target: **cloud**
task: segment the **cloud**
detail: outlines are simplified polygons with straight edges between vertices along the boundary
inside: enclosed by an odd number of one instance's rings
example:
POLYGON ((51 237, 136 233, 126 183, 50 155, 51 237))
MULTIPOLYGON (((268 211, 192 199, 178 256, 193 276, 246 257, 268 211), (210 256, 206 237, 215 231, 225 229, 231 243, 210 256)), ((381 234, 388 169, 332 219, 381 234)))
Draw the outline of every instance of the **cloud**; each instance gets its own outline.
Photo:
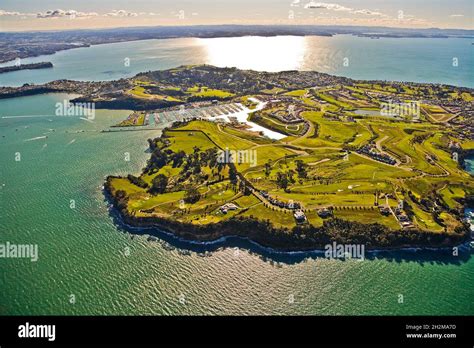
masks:
POLYGON ((304 8, 309 9, 324 9, 338 11, 345 11, 349 12, 353 10, 350 8, 345 7, 341 5, 333 3, 327 3, 310 1, 309 3, 305 4, 304 8))
POLYGON ((2 10, 0 10, 0 16, 18 16, 22 14, 18 12, 10 12, 2 10))
POLYGON ((462 14, 454 14, 450 15, 450 17, 464 17, 464 15, 462 14))
POLYGON ((159 13, 149 12, 139 12, 138 15, 141 16, 157 16, 161 15, 159 13))
POLYGON ((33 16, 37 15, 33 13, 23 13, 15 11, 10 11, 0 10, 0 16, 33 16))
POLYGON ((37 19, 38 18, 62 18, 66 17, 71 18, 80 18, 97 16, 99 15, 95 12, 87 12, 89 13, 72 10, 65 10, 58 9, 54 10, 49 10, 45 12, 40 12, 36 14, 37 19))
MULTIPOLYGON (((366 9, 355 9, 349 8, 335 3, 331 3, 317 2, 311 1, 303 6, 307 9, 324 9, 334 11, 340 11, 349 13, 354 14, 361 14, 370 16, 374 16, 387 17, 386 15, 380 12, 366 9)), ((294 1, 300 1, 296 0, 294 1)))
POLYGON ((134 12, 130 12, 125 10, 114 10, 110 12, 104 15, 104 16, 113 17, 137 17, 138 15, 138 14, 134 12))
POLYGON ((292 7, 299 7, 299 6, 301 2, 301 0, 293 0, 290 5, 292 7))
MULTIPOLYGON (((330 19, 335 22, 339 22, 343 21, 347 23, 352 22, 352 23, 367 22, 375 23, 378 25, 398 25, 401 23, 405 23, 413 25, 431 25, 433 24, 424 19, 416 17, 412 15, 404 15, 397 17, 391 16, 378 11, 378 9, 373 10, 365 9, 356 9, 343 6, 336 3, 332 3, 309 1, 304 6, 305 9, 314 9, 327 10, 328 12, 319 12, 318 15, 323 15, 321 14, 329 15, 329 12, 337 11, 352 16, 351 18, 331 17, 326 16, 322 17, 315 17, 315 20, 328 22, 326 21, 330 19), (360 15, 367 16, 366 18, 362 18, 360 15)), ((461 16, 463 15, 451 15, 454 17, 461 16)))
POLYGON ((386 15, 376 11, 366 10, 368 9, 362 9, 360 10, 356 10, 352 12, 355 14, 361 14, 375 16, 386 16, 386 15))
POLYGON ((48 10, 43 12, 33 13, 23 13, 16 11, 8 11, 0 9, 0 16, 33 16, 39 18, 67 18, 71 19, 78 18, 84 18, 100 16, 113 17, 127 17, 148 16, 158 16, 161 14, 152 12, 143 12, 137 13, 124 10, 114 10, 110 12, 103 14, 99 14, 96 12, 84 12, 73 10, 64 10, 60 9, 52 10, 48 10))

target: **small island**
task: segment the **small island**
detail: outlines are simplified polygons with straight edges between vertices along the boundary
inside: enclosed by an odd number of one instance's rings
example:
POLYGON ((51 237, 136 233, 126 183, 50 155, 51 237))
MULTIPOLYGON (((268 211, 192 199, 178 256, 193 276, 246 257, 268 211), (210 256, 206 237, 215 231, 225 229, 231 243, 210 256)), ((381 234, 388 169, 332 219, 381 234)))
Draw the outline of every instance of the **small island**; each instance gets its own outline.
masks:
POLYGON ((116 127, 149 127, 162 123, 170 124, 158 138, 148 140, 151 156, 141 174, 123 177, 109 176, 104 186, 104 191, 125 224, 137 227, 155 228, 183 239, 202 242, 214 241, 227 236, 239 236, 277 250, 300 251, 322 248, 328 243, 363 244, 369 249, 416 247, 448 247, 458 245, 469 239, 469 228, 464 219, 464 208, 474 202, 473 177, 462 168, 462 158, 473 153, 472 127, 474 94, 472 89, 449 86, 375 81, 358 81, 312 72, 263 73, 205 66, 188 66, 165 71, 142 73, 131 79, 123 96, 143 101, 166 101, 171 104, 158 109, 135 111, 116 127), (415 108, 401 110, 400 105, 415 108))
POLYGON ((22 70, 26 70, 41 69, 53 68, 53 64, 50 62, 39 62, 41 63, 24 64, 14 65, 12 66, 0 67, 0 74, 5 73, 22 70))

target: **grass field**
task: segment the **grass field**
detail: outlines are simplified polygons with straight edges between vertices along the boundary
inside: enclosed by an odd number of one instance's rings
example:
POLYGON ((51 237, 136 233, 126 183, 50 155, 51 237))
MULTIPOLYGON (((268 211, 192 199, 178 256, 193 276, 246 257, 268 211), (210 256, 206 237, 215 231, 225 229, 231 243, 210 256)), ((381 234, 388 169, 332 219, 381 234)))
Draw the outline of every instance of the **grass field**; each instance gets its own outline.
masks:
POLYGON ((128 92, 135 97, 147 99, 166 100, 168 101, 181 102, 181 100, 175 97, 170 96, 166 95, 156 94, 150 94, 145 87, 141 86, 136 86, 128 92))
POLYGON ((229 134, 260 145, 267 144, 271 144, 272 140, 258 136, 256 136, 254 132, 249 132, 245 130, 237 129, 230 126, 222 126, 221 128, 224 132, 229 134))
POLYGON ((454 186, 449 185, 444 188, 440 192, 444 200, 448 205, 451 209, 458 208, 462 205, 455 199, 461 199, 465 198, 465 196, 466 192, 464 191, 462 187, 454 186))
MULTIPOLYGON (((393 230, 402 228, 393 214, 382 216, 378 207, 387 203, 394 210, 401 198, 409 205, 411 220, 416 228, 436 233, 454 230, 460 223, 456 211, 462 208, 462 200, 474 192, 473 179, 452 158, 450 143, 459 142, 464 149, 474 149, 474 142, 469 140, 459 141, 455 132, 443 125, 452 115, 441 106, 424 104, 420 107, 423 117, 415 122, 378 117, 364 117, 354 114, 354 109, 380 109, 380 98, 388 98, 394 94, 407 101, 422 97, 424 93, 436 93, 429 89, 422 90, 415 86, 387 86, 382 83, 359 83, 351 86, 337 86, 314 89, 290 90, 278 87, 261 91, 271 106, 257 112, 259 125, 290 135, 280 141, 272 140, 234 125, 222 125, 206 121, 191 121, 165 133, 169 143, 167 150, 173 153, 184 151, 188 159, 200 160, 203 152, 210 149, 242 151, 252 154, 253 162, 235 163, 235 168, 256 191, 244 193, 244 189, 230 183, 230 167, 218 168, 203 165, 193 172, 174 167, 169 164, 140 177, 150 188, 156 175, 162 174, 169 178, 167 193, 151 194, 149 189, 135 186, 126 178, 113 179, 113 189, 125 191, 129 198, 128 209, 140 216, 170 216, 174 219, 199 224, 219 222, 237 216, 250 216, 263 220, 270 220, 275 226, 289 228, 296 226, 292 211, 272 206, 256 192, 265 191, 273 198, 283 202, 300 202, 310 225, 321 226, 324 220, 318 216, 318 208, 334 207, 334 217, 368 224, 379 223, 393 230), (299 105, 304 122, 297 124, 286 124, 280 118, 292 102, 299 105), (383 163, 374 156, 357 150, 367 145, 397 160, 395 165, 383 163), (190 186, 196 187, 201 196, 196 203, 181 203, 190 186), (237 208, 223 213, 221 206, 232 201, 237 208), (298 174, 297 160, 303 162, 304 174, 298 174), (309 131, 301 135, 302 124, 310 125, 309 131), (438 220, 433 213, 433 209, 438 209, 438 220), (437 202, 434 207, 425 202, 437 202), (288 179, 283 187, 282 178, 288 179)), ((235 97, 232 93, 216 89, 194 86, 184 92, 190 96, 224 99, 235 97)), ((150 98, 145 87, 153 85, 146 81, 137 81, 131 94, 143 98, 150 98)), ((471 93, 453 93, 450 97, 469 101, 473 100, 471 93)), ((245 95, 233 99, 256 108, 257 104, 248 100, 253 96, 245 95)))
POLYGON ((262 203, 254 206, 241 215, 244 216, 253 217, 262 220, 270 220, 275 226, 280 227, 286 227, 290 228, 295 226, 295 220, 293 216, 290 212, 286 212, 278 211, 265 207, 262 203))
POLYGON ((193 87, 186 90, 186 93, 193 95, 191 96, 202 97, 212 97, 217 99, 221 99, 228 98, 234 96, 234 94, 225 91, 214 89, 213 89, 206 87, 201 87, 195 86, 197 87, 193 87))
POLYGON ((196 147, 203 151, 215 146, 211 140, 201 131, 167 131, 166 135, 170 137, 169 139, 171 143, 170 149, 176 152, 183 151, 189 154, 193 152, 195 147, 196 147))
POLYGON ((395 230, 399 228, 399 224, 393 215, 384 216, 379 213, 378 209, 369 209, 359 210, 345 209, 343 210, 337 210, 334 212, 334 216, 345 220, 354 221, 368 224, 373 223, 379 223, 388 227, 395 230))
POLYGON ((207 122, 193 121, 188 124, 177 129, 184 130, 189 130, 202 131, 206 135, 221 149, 226 150, 224 149, 243 150, 255 146, 255 143, 250 141, 230 134, 220 130, 219 129, 217 124, 212 122, 207 122))

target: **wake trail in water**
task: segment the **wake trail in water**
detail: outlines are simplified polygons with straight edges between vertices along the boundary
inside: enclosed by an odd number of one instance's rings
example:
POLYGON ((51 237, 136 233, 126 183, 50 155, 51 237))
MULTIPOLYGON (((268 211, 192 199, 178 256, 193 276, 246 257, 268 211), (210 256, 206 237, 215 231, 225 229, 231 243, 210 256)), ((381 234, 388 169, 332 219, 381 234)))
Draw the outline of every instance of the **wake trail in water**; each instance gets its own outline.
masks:
POLYGON ((24 140, 25 142, 28 141, 33 141, 42 139, 46 139, 48 137, 46 136, 40 136, 36 137, 24 140))

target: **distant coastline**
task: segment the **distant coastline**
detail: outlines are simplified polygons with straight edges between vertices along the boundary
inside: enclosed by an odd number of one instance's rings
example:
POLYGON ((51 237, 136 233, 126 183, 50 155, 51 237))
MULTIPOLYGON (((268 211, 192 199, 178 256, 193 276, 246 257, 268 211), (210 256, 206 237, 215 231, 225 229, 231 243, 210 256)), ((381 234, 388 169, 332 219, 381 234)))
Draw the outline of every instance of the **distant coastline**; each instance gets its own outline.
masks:
POLYGON ((10 62, 18 58, 26 58, 52 54, 61 51, 94 45, 154 39, 192 38, 218 38, 252 36, 270 37, 275 36, 331 36, 345 34, 373 38, 474 38, 474 30, 454 29, 441 29, 435 28, 425 29, 392 28, 386 27, 301 25, 198 25, 196 26, 168 26, 81 30, 30 32, 9 32, 1 33, 0 37, 5 44, 5 48, 0 53, 0 63, 10 62), (18 43, 20 38, 23 43, 18 43))

